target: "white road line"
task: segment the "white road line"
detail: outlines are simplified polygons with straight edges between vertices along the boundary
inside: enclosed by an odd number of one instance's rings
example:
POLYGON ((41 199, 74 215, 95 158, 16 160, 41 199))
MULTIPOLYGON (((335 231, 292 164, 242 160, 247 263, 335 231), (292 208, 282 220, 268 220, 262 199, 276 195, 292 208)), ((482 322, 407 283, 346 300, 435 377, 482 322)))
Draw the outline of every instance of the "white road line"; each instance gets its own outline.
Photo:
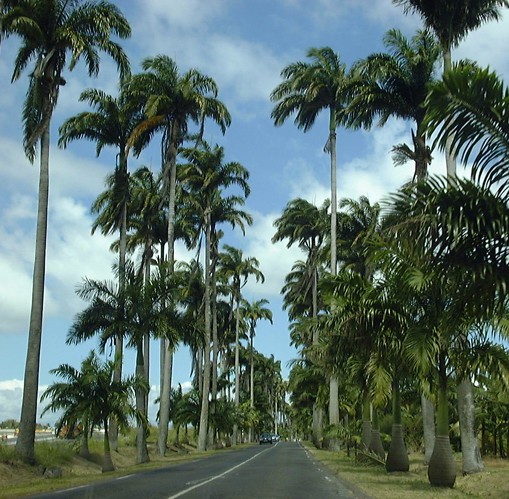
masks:
POLYGON ((121 476, 123 477, 119 477, 115 480, 122 480, 130 477, 134 475, 132 474, 128 474, 130 475, 121 476))
POLYGON ((270 449, 270 448, 262 451, 256 454, 250 458, 243 462, 231 468, 219 475, 210 478, 203 482, 193 486, 167 498, 168 499, 174 499, 182 496, 193 490, 211 482, 228 474, 238 468, 249 462, 270 449))

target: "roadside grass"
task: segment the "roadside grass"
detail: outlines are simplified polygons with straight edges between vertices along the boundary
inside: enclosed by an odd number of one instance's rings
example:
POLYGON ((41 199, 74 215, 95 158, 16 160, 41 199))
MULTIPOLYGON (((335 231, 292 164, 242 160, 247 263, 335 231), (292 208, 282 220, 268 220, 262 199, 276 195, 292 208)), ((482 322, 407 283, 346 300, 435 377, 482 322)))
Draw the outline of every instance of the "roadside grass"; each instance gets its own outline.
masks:
POLYGON ((329 469, 373 499, 509 499, 509 461, 490 457, 484 458, 485 472, 465 476, 461 476, 461 455, 457 455, 457 463, 458 475, 454 489, 446 488, 432 487, 429 483, 427 476, 427 468, 424 464, 423 455, 415 453, 410 455, 410 471, 406 473, 401 472, 387 473, 384 467, 362 464, 356 461, 352 450, 350 458, 344 451, 336 453, 325 450, 316 449, 310 442, 302 442, 306 449, 319 461, 326 465, 329 469))
MULTIPOLYGON (((136 465, 135 429, 127 435, 119 436, 119 452, 111 452, 116 471, 102 474, 101 467, 103 452, 103 435, 95 435, 89 442, 89 449, 92 456, 91 460, 86 460, 78 456, 79 446, 79 440, 55 440, 43 442, 36 442, 35 452, 37 464, 33 466, 29 466, 22 463, 15 457, 14 447, 0 444, 0 499, 7 499, 19 498, 34 494, 78 486, 97 481, 110 479, 144 470, 168 466, 194 460, 220 452, 228 451, 228 449, 215 450, 204 452, 198 452, 192 442, 188 445, 170 446, 165 457, 156 455, 157 428, 152 428, 148 443, 150 462, 140 465, 136 465), (62 467, 62 477, 49 479, 42 476, 41 469, 53 467, 62 467)), ((173 442, 175 435, 170 430, 168 442, 173 442)))

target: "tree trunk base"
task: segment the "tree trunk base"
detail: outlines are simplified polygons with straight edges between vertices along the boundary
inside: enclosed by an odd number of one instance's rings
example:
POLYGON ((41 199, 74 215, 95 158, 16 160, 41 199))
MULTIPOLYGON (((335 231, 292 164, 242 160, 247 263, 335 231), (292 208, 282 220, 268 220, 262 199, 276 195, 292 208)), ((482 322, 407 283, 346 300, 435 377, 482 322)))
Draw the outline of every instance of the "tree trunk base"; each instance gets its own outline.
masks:
POLYGON ((389 472, 394 472, 398 471, 405 472, 409 472, 409 460, 404 440, 402 425, 398 424, 394 424, 392 427, 392 435, 391 442, 386 462, 386 470, 389 472))
POLYGON ((453 488, 457 474, 456 466, 451 448, 449 436, 436 435, 434 450, 429 463, 428 472, 428 477, 431 485, 436 486, 453 488))
POLYGON ((371 453, 372 452, 377 455, 380 459, 385 460, 385 450, 384 450, 379 430, 372 430, 371 435, 371 440, 368 449, 371 453))

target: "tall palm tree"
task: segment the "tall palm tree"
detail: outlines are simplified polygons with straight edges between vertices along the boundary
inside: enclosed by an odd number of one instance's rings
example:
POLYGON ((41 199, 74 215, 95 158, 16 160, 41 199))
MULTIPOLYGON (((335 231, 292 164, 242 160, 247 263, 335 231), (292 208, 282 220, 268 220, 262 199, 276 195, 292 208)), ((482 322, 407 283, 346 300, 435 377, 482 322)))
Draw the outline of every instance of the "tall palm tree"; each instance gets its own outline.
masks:
MULTIPOLYGON (((403 6, 405 13, 419 13, 425 26, 433 31, 439 41, 443 55, 443 68, 445 74, 452 69, 451 49, 459 44, 467 35, 471 31, 476 29, 486 22, 501 19, 501 7, 509 7, 509 0, 470 0, 466 2, 462 0, 392 0, 395 4, 403 6)), ((446 153, 447 172, 448 176, 454 176, 456 172, 456 166, 455 157, 448 147, 446 153)))
POLYGON ((217 146, 213 149, 203 141, 200 148, 187 149, 182 152, 182 156, 190 162, 181 167, 180 177, 182 181, 182 187, 188 190, 192 200, 194 195, 199 206, 199 211, 204 220, 203 229, 205 237, 205 322, 204 375, 198 448, 205 451, 208 433, 210 382, 210 353, 212 318, 211 305, 211 275, 213 231, 218 220, 212 220, 214 206, 220 205, 221 191, 232 186, 240 187, 245 198, 249 195, 250 189, 248 184, 249 172, 240 164, 236 162, 224 163, 224 151, 222 147, 217 146))
MULTIPOLYGON (((292 297, 290 306, 296 306, 295 298, 304 303, 311 290, 311 310, 307 313, 311 317, 316 318, 318 314, 318 274, 321 257, 329 228, 330 218, 328 214, 330 203, 327 199, 320 208, 302 199, 296 199, 289 202, 281 215, 274 223, 277 231, 272 238, 272 243, 286 239, 288 248, 296 242, 306 253, 305 273, 299 277, 297 283, 287 279, 283 292, 288 294, 284 299, 292 297)), ((313 441, 316 447, 320 445, 322 429, 318 424, 323 421, 322 409, 315 403, 313 409, 313 441)), ((315 328, 315 334, 312 341, 315 345, 318 341, 317 329, 315 328)))
POLYGON ((361 76, 352 86, 353 98, 348 107, 348 115, 351 120, 350 126, 370 129, 377 118, 378 125, 383 126, 391 116, 413 121, 415 128, 412 132, 413 150, 402 144, 393 148, 397 164, 401 164, 412 158, 415 164, 414 181, 420 181, 426 179, 428 166, 431 161, 430 149, 426 145, 426 141, 422 124, 425 113, 424 104, 428 89, 428 85, 434 78, 436 64, 441 52, 439 46, 429 31, 418 31, 410 41, 398 30, 392 28, 384 37, 384 44, 390 52, 373 54, 355 65, 361 76))
MULTIPOLYGON (((166 55, 159 55, 154 58, 146 58, 142 63, 143 72, 133 78, 131 88, 133 95, 145 96, 145 119, 132 134, 130 144, 137 150, 149 141, 157 131, 162 133, 163 195, 168 197, 168 261, 173 268, 174 262, 175 220, 176 178, 177 157, 179 148, 188 137, 189 125, 191 121, 200 127, 200 136, 203 132, 205 119, 210 118, 217 123, 224 134, 231 121, 231 117, 223 103, 217 99, 218 89, 214 80, 194 69, 180 74, 176 63, 166 55)), ((170 390, 170 369, 172 354, 163 344, 163 378, 161 400, 169 404, 170 390)), ((165 455, 168 429, 167 409, 160 412, 158 450, 161 455, 165 455)))
POLYGON ((134 408, 132 401, 135 391, 148 391, 148 384, 141 378, 133 376, 116 381, 113 376, 119 359, 102 363, 92 351, 82 363, 81 372, 76 370, 69 365, 63 364, 50 372, 64 378, 67 382, 53 384, 42 394, 42 400, 51 397, 51 401, 45 410, 52 410, 65 409, 61 421, 67 419, 72 422, 77 418, 85 416, 88 420, 91 429, 95 426, 103 425, 104 431, 104 457, 102 467, 103 473, 115 470, 112 460, 109 441, 109 420, 114 419, 120 428, 128 429, 131 418, 137 420, 138 425, 146 428, 147 422, 142 413, 134 408))
MULTIPOLYGON (((312 62, 299 62, 290 64, 282 70, 281 75, 284 79, 271 93, 271 100, 278 103, 273 109, 271 115, 276 126, 282 125, 290 115, 296 113, 295 124, 306 132, 311 128, 322 110, 329 110, 329 134, 325 149, 331 156, 331 217, 330 266, 332 275, 336 275, 337 269, 336 244, 337 192, 336 139, 336 130, 339 125, 346 122, 345 109, 348 95, 346 91, 350 78, 347 73, 345 64, 340 61, 340 57, 329 47, 309 49, 307 56, 312 62)), ((336 408, 338 395, 336 387, 338 381, 332 375, 330 388, 331 398, 331 407, 336 408)), ((339 424, 339 414, 331 412, 331 424, 339 424)))
MULTIPOLYGON (((92 234, 98 227, 106 235, 118 230, 120 235, 119 254, 119 273, 120 285, 123 286, 126 254, 127 234, 128 204, 130 199, 127 148, 127 142, 132 132, 141 119, 141 113, 140 106, 128 95, 126 82, 121 82, 119 96, 114 97, 96 89, 86 89, 80 96, 79 100, 88 102, 95 111, 86 111, 67 119, 59 129, 60 137, 58 146, 65 147, 72 141, 80 139, 86 139, 96 143, 96 153, 98 157, 105 146, 114 146, 117 150, 117 161, 114 172, 106 179, 109 189, 101 194, 92 205, 92 213, 99 214, 92 226, 92 234)), ((113 422, 110 429, 111 445, 114 451, 118 449, 118 432, 113 422)), ((122 357, 122 336, 117 336, 116 341, 116 354, 122 357)), ((119 364, 119 371, 116 375, 116 379, 121 379, 122 364, 119 364)))
MULTIPOLYGON (((235 407, 238 408, 240 404, 240 373, 239 369, 240 363, 240 319, 241 290, 246 284, 250 276, 254 276, 257 281, 264 282, 264 274, 258 269, 259 263, 257 259, 253 257, 244 258, 242 250, 230 246, 226 244, 223 246, 224 252, 219 255, 219 263, 223 274, 232 284, 232 298, 235 304, 235 403, 235 407)), ((237 426, 235 424, 232 441, 232 445, 237 445, 237 426)))
POLYGON ((80 59, 84 57, 89 75, 97 75, 99 68, 99 49, 112 57, 118 66, 122 80, 129 75, 128 59, 119 45, 110 39, 113 34, 126 39, 130 34, 129 24, 117 7, 109 2, 86 2, 62 0, 19 0, 15 8, 10 9, 3 17, 3 33, 19 35, 21 44, 15 64, 12 80, 18 80, 31 60, 35 59, 35 66, 30 75, 29 86, 23 112, 25 154, 32 163, 36 157, 36 144, 40 141, 40 174, 35 257, 29 335, 25 373, 20 431, 16 446, 18 456, 28 462, 34 462, 34 445, 44 293, 49 177, 50 124, 60 88, 66 82, 62 76, 70 53, 69 69, 73 69, 80 59))

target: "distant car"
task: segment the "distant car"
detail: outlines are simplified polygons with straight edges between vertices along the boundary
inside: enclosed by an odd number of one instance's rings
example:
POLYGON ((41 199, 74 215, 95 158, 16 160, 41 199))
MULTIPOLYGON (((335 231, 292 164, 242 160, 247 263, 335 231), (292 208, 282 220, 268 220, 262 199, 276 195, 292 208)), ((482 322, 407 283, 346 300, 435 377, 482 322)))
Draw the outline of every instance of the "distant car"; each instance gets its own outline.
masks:
POLYGON ((280 436, 275 434, 271 434, 272 442, 279 442, 280 440, 280 436))
POLYGON ((262 434, 260 437, 259 441, 260 445, 266 443, 272 444, 272 435, 270 434, 262 434))

